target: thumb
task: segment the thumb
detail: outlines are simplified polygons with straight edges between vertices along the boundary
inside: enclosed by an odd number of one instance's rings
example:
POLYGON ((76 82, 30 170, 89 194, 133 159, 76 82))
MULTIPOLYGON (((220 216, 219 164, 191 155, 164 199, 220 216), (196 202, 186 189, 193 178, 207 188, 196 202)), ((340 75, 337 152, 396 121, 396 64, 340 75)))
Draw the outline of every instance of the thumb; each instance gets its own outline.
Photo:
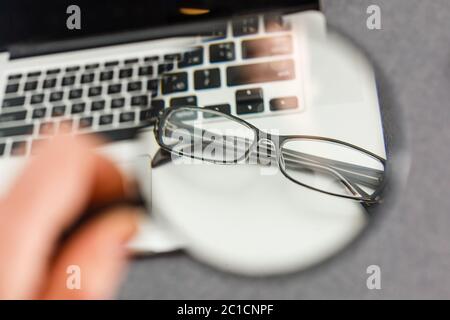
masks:
POLYGON ((113 297, 120 283, 122 273, 125 269, 127 257, 125 244, 135 233, 137 229, 137 222, 140 210, 132 207, 121 207, 112 209, 95 218, 71 237, 60 251, 51 268, 43 295, 44 299, 107 299, 113 297))

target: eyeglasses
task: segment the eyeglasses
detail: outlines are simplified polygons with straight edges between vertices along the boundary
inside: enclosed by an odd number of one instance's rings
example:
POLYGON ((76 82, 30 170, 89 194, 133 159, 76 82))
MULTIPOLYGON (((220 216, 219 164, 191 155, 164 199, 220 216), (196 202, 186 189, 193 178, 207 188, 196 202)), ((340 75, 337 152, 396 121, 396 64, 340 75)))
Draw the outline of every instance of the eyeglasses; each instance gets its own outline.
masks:
POLYGON ((216 110, 191 106, 170 107, 158 116, 154 130, 156 139, 161 148, 155 156, 151 166, 155 168, 171 160, 171 155, 186 157, 221 164, 236 164, 248 161, 260 164, 270 165, 277 164, 284 176, 295 183, 313 190, 334 196, 356 200, 368 205, 379 202, 381 193, 384 183, 386 161, 382 158, 371 152, 349 143, 330 138, 304 135, 278 135, 262 131, 251 124, 237 117, 216 110))

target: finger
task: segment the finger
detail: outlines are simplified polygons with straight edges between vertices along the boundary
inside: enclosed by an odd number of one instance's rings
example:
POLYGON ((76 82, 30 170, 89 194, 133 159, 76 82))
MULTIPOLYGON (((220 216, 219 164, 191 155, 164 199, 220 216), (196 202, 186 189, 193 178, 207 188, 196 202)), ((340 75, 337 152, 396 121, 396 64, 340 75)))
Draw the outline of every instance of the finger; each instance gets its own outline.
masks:
POLYGON ((111 209, 86 225, 72 237, 62 249, 51 269, 48 279, 48 286, 44 289, 43 298, 48 299, 105 299, 112 298, 118 287, 126 264, 127 256, 124 244, 133 236, 137 229, 137 221, 140 211, 131 207, 111 209))
POLYGON ((41 150, 25 169, 7 196, 0 205, 0 279, 0 297, 27 297, 28 288, 37 289, 40 285, 39 280, 45 269, 54 244, 62 231, 71 223, 76 220, 92 198, 96 201, 105 201, 123 193, 123 179, 118 170, 111 162, 92 151, 92 147, 96 146, 97 142, 91 139, 75 139, 68 137, 58 137, 41 150))

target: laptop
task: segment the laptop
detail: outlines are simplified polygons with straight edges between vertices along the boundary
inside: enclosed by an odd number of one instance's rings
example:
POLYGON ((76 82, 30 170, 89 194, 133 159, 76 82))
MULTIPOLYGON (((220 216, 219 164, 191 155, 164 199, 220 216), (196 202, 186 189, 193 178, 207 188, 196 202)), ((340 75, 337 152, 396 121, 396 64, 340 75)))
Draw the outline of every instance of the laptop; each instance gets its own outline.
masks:
MULTIPOLYGON (((36 146, 59 131, 102 135, 110 141, 101 149, 120 163, 139 156, 152 157, 158 148, 151 129, 159 112, 170 106, 196 105, 217 110, 241 117, 262 128, 295 134, 299 133, 332 136, 361 146, 385 157, 383 135, 375 85, 371 70, 356 68, 360 74, 353 77, 343 70, 339 82, 329 67, 311 81, 310 68, 319 65, 314 53, 327 55, 313 39, 326 39, 326 23, 317 0, 254 1, 243 4, 236 0, 198 1, 62 1, 50 0, 17 2, 8 0, 2 2, 0 13, 0 173, 0 191, 6 190, 22 163, 33 154, 36 146), (68 5, 77 5, 80 9, 80 29, 67 29, 68 5), (312 93, 317 84, 327 87, 327 94, 318 98, 312 93), (351 94, 345 88, 354 87, 351 94)), ((141 233, 131 247, 139 253, 156 253, 185 248, 201 259, 225 269, 245 273, 272 273, 313 264, 341 248, 359 233, 367 222, 360 207, 296 189, 294 199, 283 200, 281 206, 271 198, 262 196, 268 191, 275 200, 293 192, 276 174, 264 180, 261 175, 249 178, 244 166, 229 172, 230 168, 197 167, 187 173, 183 166, 169 166, 147 173, 152 207, 153 222, 143 223, 141 233), (313 208, 316 201, 345 213, 339 221, 325 221, 329 212, 301 213, 294 223, 286 217, 274 223, 274 214, 280 210, 293 215, 300 207, 313 208), (241 210, 254 212, 245 218, 247 228, 235 228, 242 219, 241 210), (254 224, 259 230, 249 242, 249 221, 260 221, 254 224), (211 184, 222 190, 221 196, 211 195, 211 184), (234 191, 237 185, 248 187, 238 194, 234 191), (304 245, 288 245, 304 241, 306 235, 310 244, 304 245), (179 201, 169 201, 176 193, 179 201), (268 231, 276 240, 268 241, 268 231), (216 215, 210 215, 211 208, 216 208, 216 215), (305 198, 296 206, 300 194, 305 198), (318 229, 328 234, 317 236, 318 229), (256 246, 266 250, 251 250, 256 246)), ((346 66, 338 61, 332 68, 346 66)))

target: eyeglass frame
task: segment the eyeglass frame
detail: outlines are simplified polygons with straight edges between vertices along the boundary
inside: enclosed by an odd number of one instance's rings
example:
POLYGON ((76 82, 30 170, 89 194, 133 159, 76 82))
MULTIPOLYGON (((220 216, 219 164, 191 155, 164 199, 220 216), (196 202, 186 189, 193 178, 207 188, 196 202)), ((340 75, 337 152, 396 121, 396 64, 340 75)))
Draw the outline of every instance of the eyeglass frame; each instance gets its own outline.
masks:
MULTIPOLYGON (((379 203, 381 200, 381 194, 386 182, 387 161, 381 157, 370 151, 350 143, 332 138, 308 135, 276 135, 267 133, 243 119, 233 115, 213 109, 206 109, 201 107, 189 105, 171 106, 160 112, 156 118, 153 131, 157 142, 161 149, 176 155, 204 161, 217 164, 228 165, 235 165, 244 160, 248 159, 252 150, 256 150, 259 157, 258 146, 261 140, 264 139, 271 142, 271 145, 275 146, 275 151, 278 168, 286 178, 295 183, 309 189, 333 196, 354 200, 360 202, 364 205, 369 206, 379 203), (282 146, 288 141, 298 139, 324 141, 342 145, 357 150, 381 162, 383 166, 383 178, 376 190, 372 193, 368 199, 329 192, 305 184, 296 180, 287 174, 282 165, 282 146), (191 154, 188 154, 166 147, 162 140, 162 127, 159 125, 166 120, 170 113, 179 109, 189 109, 201 112, 210 112, 237 122, 247 127, 253 131, 255 135, 255 139, 247 149, 242 157, 232 160, 226 161, 224 160, 220 161, 202 158, 191 154), (271 137, 277 137, 276 141, 271 137)), ((341 182, 345 185, 347 189, 351 189, 347 185, 348 181, 344 181, 340 178, 341 182)))

